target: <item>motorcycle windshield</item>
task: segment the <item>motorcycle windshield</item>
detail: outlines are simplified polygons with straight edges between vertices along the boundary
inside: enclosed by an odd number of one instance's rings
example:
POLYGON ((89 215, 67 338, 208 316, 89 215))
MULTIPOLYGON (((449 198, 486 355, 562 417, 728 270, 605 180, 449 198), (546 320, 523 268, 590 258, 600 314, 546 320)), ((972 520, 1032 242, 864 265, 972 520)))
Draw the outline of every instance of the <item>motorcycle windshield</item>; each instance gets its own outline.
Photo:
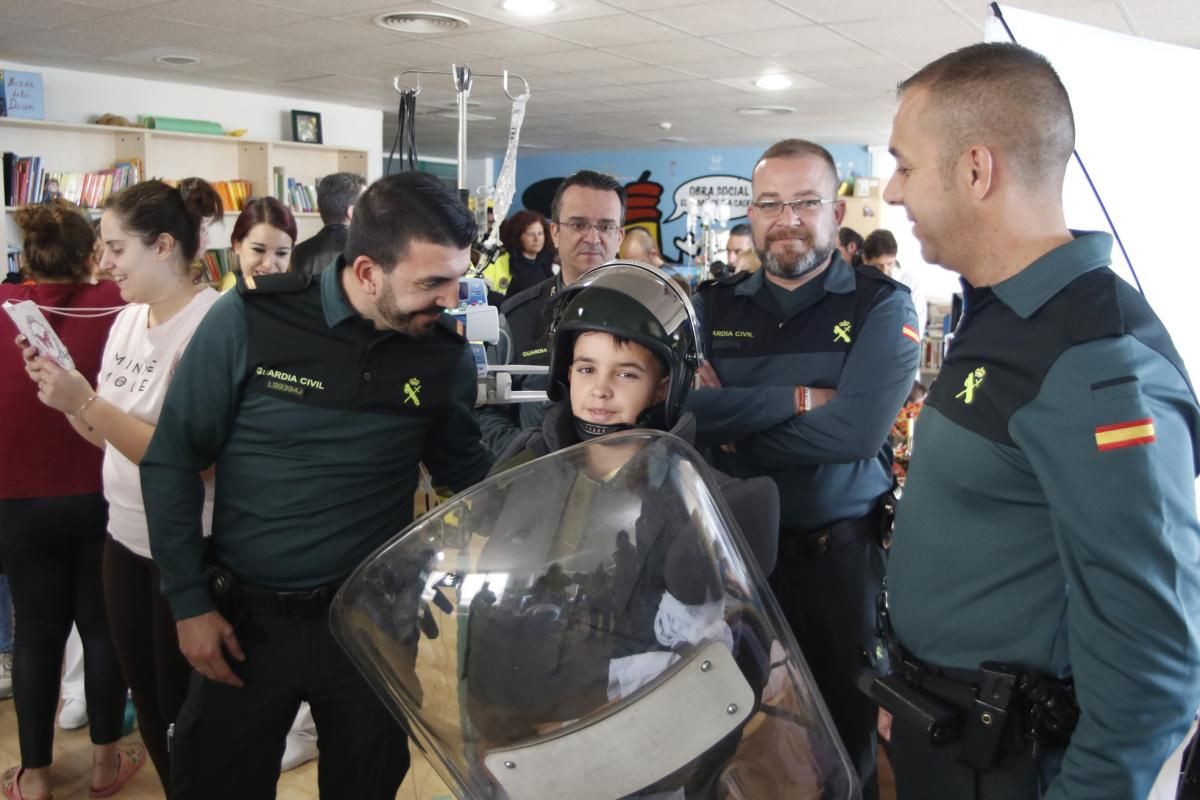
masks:
POLYGON ((636 431, 603 437, 515 467, 467 490, 425 515, 367 559, 342 586, 330 610, 334 634, 395 716, 407 727, 445 782, 461 798, 612 800, 616 798, 858 798, 856 781, 805 662, 706 465, 695 451, 674 436, 654 431, 636 431))

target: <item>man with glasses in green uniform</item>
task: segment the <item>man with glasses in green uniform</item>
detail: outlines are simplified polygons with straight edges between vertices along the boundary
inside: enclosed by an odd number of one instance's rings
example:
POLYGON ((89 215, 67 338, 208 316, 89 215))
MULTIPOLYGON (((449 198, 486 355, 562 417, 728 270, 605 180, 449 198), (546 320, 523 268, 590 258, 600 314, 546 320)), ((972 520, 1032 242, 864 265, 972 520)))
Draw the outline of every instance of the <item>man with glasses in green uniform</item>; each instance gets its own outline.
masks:
MULTIPOLYGON (((549 366, 549 343, 547 332, 556 296, 561 289, 572 284, 588 271, 616 258, 624 235, 625 189, 614 177, 589 170, 582 170, 562 181, 552 199, 550 232, 561 261, 561 271, 556 275, 506 300, 500 307, 507 336, 507 352, 501 352, 502 364, 549 366)), ((532 402, 510 406, 498 405, 484 407, 480 412, 480 422, 486 446, 498 457, 521 430, 540 428, 546 412, 547 404, 532 402)), ((514 374, 512 387, 526 391, 547 389, 548 381, 544 375, 523 376, 514 374)))
POLYGON ((763 269, 703 284, 694 301, 707 360, 700 370, 704 386, 690 394, 687 407, 697 418, 699 442, 717 445, 713 462, 718 469, 741 479, 765 474, 776 480, 782 500, 778 565, 769 580, 806 658, 869 799, 877 796, 875 761, 876 707, 855 688, 856 674, 883 654, 874 634, 874 605, 882 580, 883 499, 893 487, 888 432, 911 387, 920 348, 909 290, 873 268, 853 268, 837 254, 837 233, 846 208, 836 196, 837 172, 830 153, 815 143, 794 139, 775 143, 762 155, 752 174, 753 201, 748 211, 754 242, 763 269))

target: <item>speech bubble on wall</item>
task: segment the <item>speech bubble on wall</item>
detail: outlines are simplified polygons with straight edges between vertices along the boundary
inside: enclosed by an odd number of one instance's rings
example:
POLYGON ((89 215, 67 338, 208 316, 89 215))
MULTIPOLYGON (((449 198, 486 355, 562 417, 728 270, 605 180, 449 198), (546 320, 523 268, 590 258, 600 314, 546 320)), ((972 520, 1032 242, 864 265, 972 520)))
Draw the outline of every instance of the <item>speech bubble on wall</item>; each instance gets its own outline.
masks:
POLYGON ((676 188, 673 196, 674 208, 663 224, 670 222, 683 216, 686 212, 688 198, 694 198, 700 205, 709 200, 718 204, 729 203, 731 207, 730 219, 744 218, 752 198, 751 181, 744 177, 733 175, 706 175, 685 181, 676 188))

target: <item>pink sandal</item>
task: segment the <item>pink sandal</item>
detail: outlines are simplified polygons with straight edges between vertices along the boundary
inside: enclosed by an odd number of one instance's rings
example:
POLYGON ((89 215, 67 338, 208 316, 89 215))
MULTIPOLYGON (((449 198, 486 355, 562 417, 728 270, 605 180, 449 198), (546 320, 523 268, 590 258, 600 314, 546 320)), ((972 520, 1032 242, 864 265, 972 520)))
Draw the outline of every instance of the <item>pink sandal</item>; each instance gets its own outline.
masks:
MULTIPOLYGON (((129 744, 118 747, 118 775, 110 785, 100 788, 90 787, 89 794, 91 798, 104 798, 117 794, 145 763, 147 754, 143 744, 129 744)), ((18 797, 9 800, 22 800, 18 797)))
POLYGON ((25 769, 20 766, 14 766, 5 771, 0 778, 0 789, 7 800, 25 800, 19 786, 19 780, 25 769))

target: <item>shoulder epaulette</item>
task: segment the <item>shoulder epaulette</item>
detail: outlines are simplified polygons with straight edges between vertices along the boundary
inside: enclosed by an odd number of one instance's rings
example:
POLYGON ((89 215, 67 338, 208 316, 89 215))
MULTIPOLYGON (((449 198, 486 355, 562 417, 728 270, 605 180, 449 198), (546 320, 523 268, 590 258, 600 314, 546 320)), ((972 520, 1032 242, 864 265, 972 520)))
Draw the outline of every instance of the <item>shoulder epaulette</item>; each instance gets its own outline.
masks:
POLYGON ((317 276, 292 272, 281 273, 257 276, 238 275, 237 290, 242 295, 251 294, 255 295, 299 293, 306 290, 317 276))
POLYGON ((742 270, 723 277, 710 279, 703 281, 698 285, 697 290, 708 288, 714 286, 728 286, 735 285, 750 278, 755 273, 742 270))
POLYGON ((877 280, 891 285, 908 293, 911 293, 911 289, 905 284, 887 275, 881 270, 871 266, 862 265, 853 268, 856 276, 860 276, 870 280, 877 280))

